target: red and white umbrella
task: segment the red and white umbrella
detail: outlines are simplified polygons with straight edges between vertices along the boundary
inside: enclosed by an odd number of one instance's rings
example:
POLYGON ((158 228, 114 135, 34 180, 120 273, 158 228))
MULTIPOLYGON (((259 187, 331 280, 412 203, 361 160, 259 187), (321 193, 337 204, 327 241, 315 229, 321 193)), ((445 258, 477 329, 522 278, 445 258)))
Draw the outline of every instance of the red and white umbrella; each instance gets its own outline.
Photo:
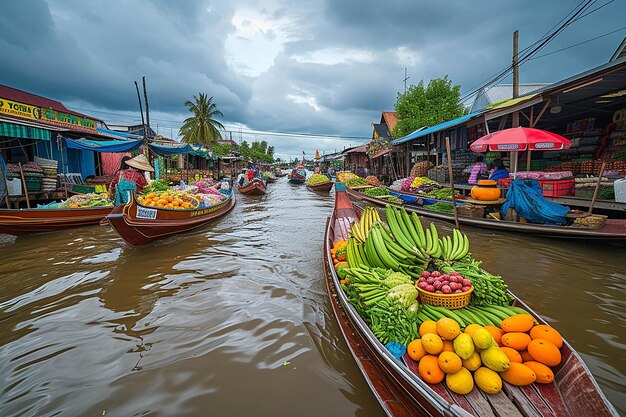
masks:
POLYGON ((480 138, 470 145, 470 149, 475 152, 479 152, 494 151, 494 152, 505 151, 511 152, 528 150, 535 151, 556 150, 569 149, 571 142, 567 138, 551 132, 534 128, 522 127, 516 127, 502 130, 487 135, 480 138))

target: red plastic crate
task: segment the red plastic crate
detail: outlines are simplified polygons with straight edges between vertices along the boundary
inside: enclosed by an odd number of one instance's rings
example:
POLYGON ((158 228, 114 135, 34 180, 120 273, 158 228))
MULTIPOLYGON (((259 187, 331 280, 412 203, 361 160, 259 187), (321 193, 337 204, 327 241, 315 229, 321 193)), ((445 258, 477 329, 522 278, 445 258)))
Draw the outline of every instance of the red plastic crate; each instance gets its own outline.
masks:
MULTIPOLYGON (((542 194, 547 197, 555 197, 569 195, 574 195, 574 187, 575 181, 572 177, 571 179, 551 180, 538 180, 539 184, 542 189, 542 194)), ((508 188, 513 178, 506 178, 498 180, 498 184, 508 188)))

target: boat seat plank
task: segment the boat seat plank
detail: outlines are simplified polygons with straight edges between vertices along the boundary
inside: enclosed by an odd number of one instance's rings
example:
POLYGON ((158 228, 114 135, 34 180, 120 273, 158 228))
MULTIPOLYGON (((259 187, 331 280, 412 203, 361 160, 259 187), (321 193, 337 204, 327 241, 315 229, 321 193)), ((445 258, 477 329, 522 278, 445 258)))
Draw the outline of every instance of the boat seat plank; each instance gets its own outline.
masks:
POLYGON ((520 387, 521 389, 528 397, 533 398, 539 397, 543 401, 538 401, 534 404, 539 410, 543 416, 565 416, 569 415, 569 411, 563 402, 561 395, 557 387, 554 383, 548 384, 539 384, 535 383, 528 386, 520 387))
POLYGON ((484 393, 476 386, 470 393, 464 396, 474 410, 474 414, 481 417, 496 417, 494 411, 490 402, 484 393))
POLYGON ((520 388, 503 381, 503 390, 513 401, 524 417, 542 417, 542 415, 534 404, 543 401, 541 397, 535 393, 532 397, 528 397, 520 388))
POLYGON ((501 391, 496 394, 487 394, 483 393, 489 403, 494 411, 495 415, 498 417, 524 417, 515 404, 511 400, 504 392, 501 391))

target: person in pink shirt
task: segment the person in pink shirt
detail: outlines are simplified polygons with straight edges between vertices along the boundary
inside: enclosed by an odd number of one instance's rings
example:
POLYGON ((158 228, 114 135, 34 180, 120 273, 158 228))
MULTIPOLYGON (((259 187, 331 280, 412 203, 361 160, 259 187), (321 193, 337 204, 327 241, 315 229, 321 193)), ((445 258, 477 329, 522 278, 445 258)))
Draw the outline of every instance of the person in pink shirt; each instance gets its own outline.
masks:
POLYGON ((476 159, 475 165, 473 167, 469 178, 468 183, 473 185, 477 184, 478 179, 481 174, 487 174, 488 172, 487 166, 482 159, 484 159, 482 155, 478 155, 476 159))

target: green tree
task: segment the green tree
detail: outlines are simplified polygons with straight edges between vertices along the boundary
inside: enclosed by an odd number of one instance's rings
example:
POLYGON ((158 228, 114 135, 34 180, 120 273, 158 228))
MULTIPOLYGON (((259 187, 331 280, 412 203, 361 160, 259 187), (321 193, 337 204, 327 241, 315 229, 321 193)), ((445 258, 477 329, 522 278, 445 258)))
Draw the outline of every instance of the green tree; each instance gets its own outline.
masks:
POLYGON ((225 143, 223 144, 218 144, 213 146, 211 150, 212 150, 212 153, 216 156, 220 156, 220 157, 229 155, 233 152, 234 148, 231 144, 225 143))
POLYGON ((464 107, 459 103, 460 97, 460 85, 453 85, 447 76, 443 78, 431 79, 426 89, 422 80, 417 86, 412 84, 405 93, 398 93, 395 109, 398 117, 398 122, 393 133, 396 138, 403 137, 421 127, 426 126, 433 126, 459 117, 464 114, 464 107))
POLYGON ((203 145, 209 148, 213 147, 221 137, 218 128, 224 129, 224 126, 214 118, 224 115, 218 109, 216 105, 213 101, 213 97, 208 98, 207 94, 200 93, 198 97, 193 96, 193 101, 186 100, 184 104, 193 115, 185 119, 179 133, 182 137, 182 142, 193 144, 203 145))

